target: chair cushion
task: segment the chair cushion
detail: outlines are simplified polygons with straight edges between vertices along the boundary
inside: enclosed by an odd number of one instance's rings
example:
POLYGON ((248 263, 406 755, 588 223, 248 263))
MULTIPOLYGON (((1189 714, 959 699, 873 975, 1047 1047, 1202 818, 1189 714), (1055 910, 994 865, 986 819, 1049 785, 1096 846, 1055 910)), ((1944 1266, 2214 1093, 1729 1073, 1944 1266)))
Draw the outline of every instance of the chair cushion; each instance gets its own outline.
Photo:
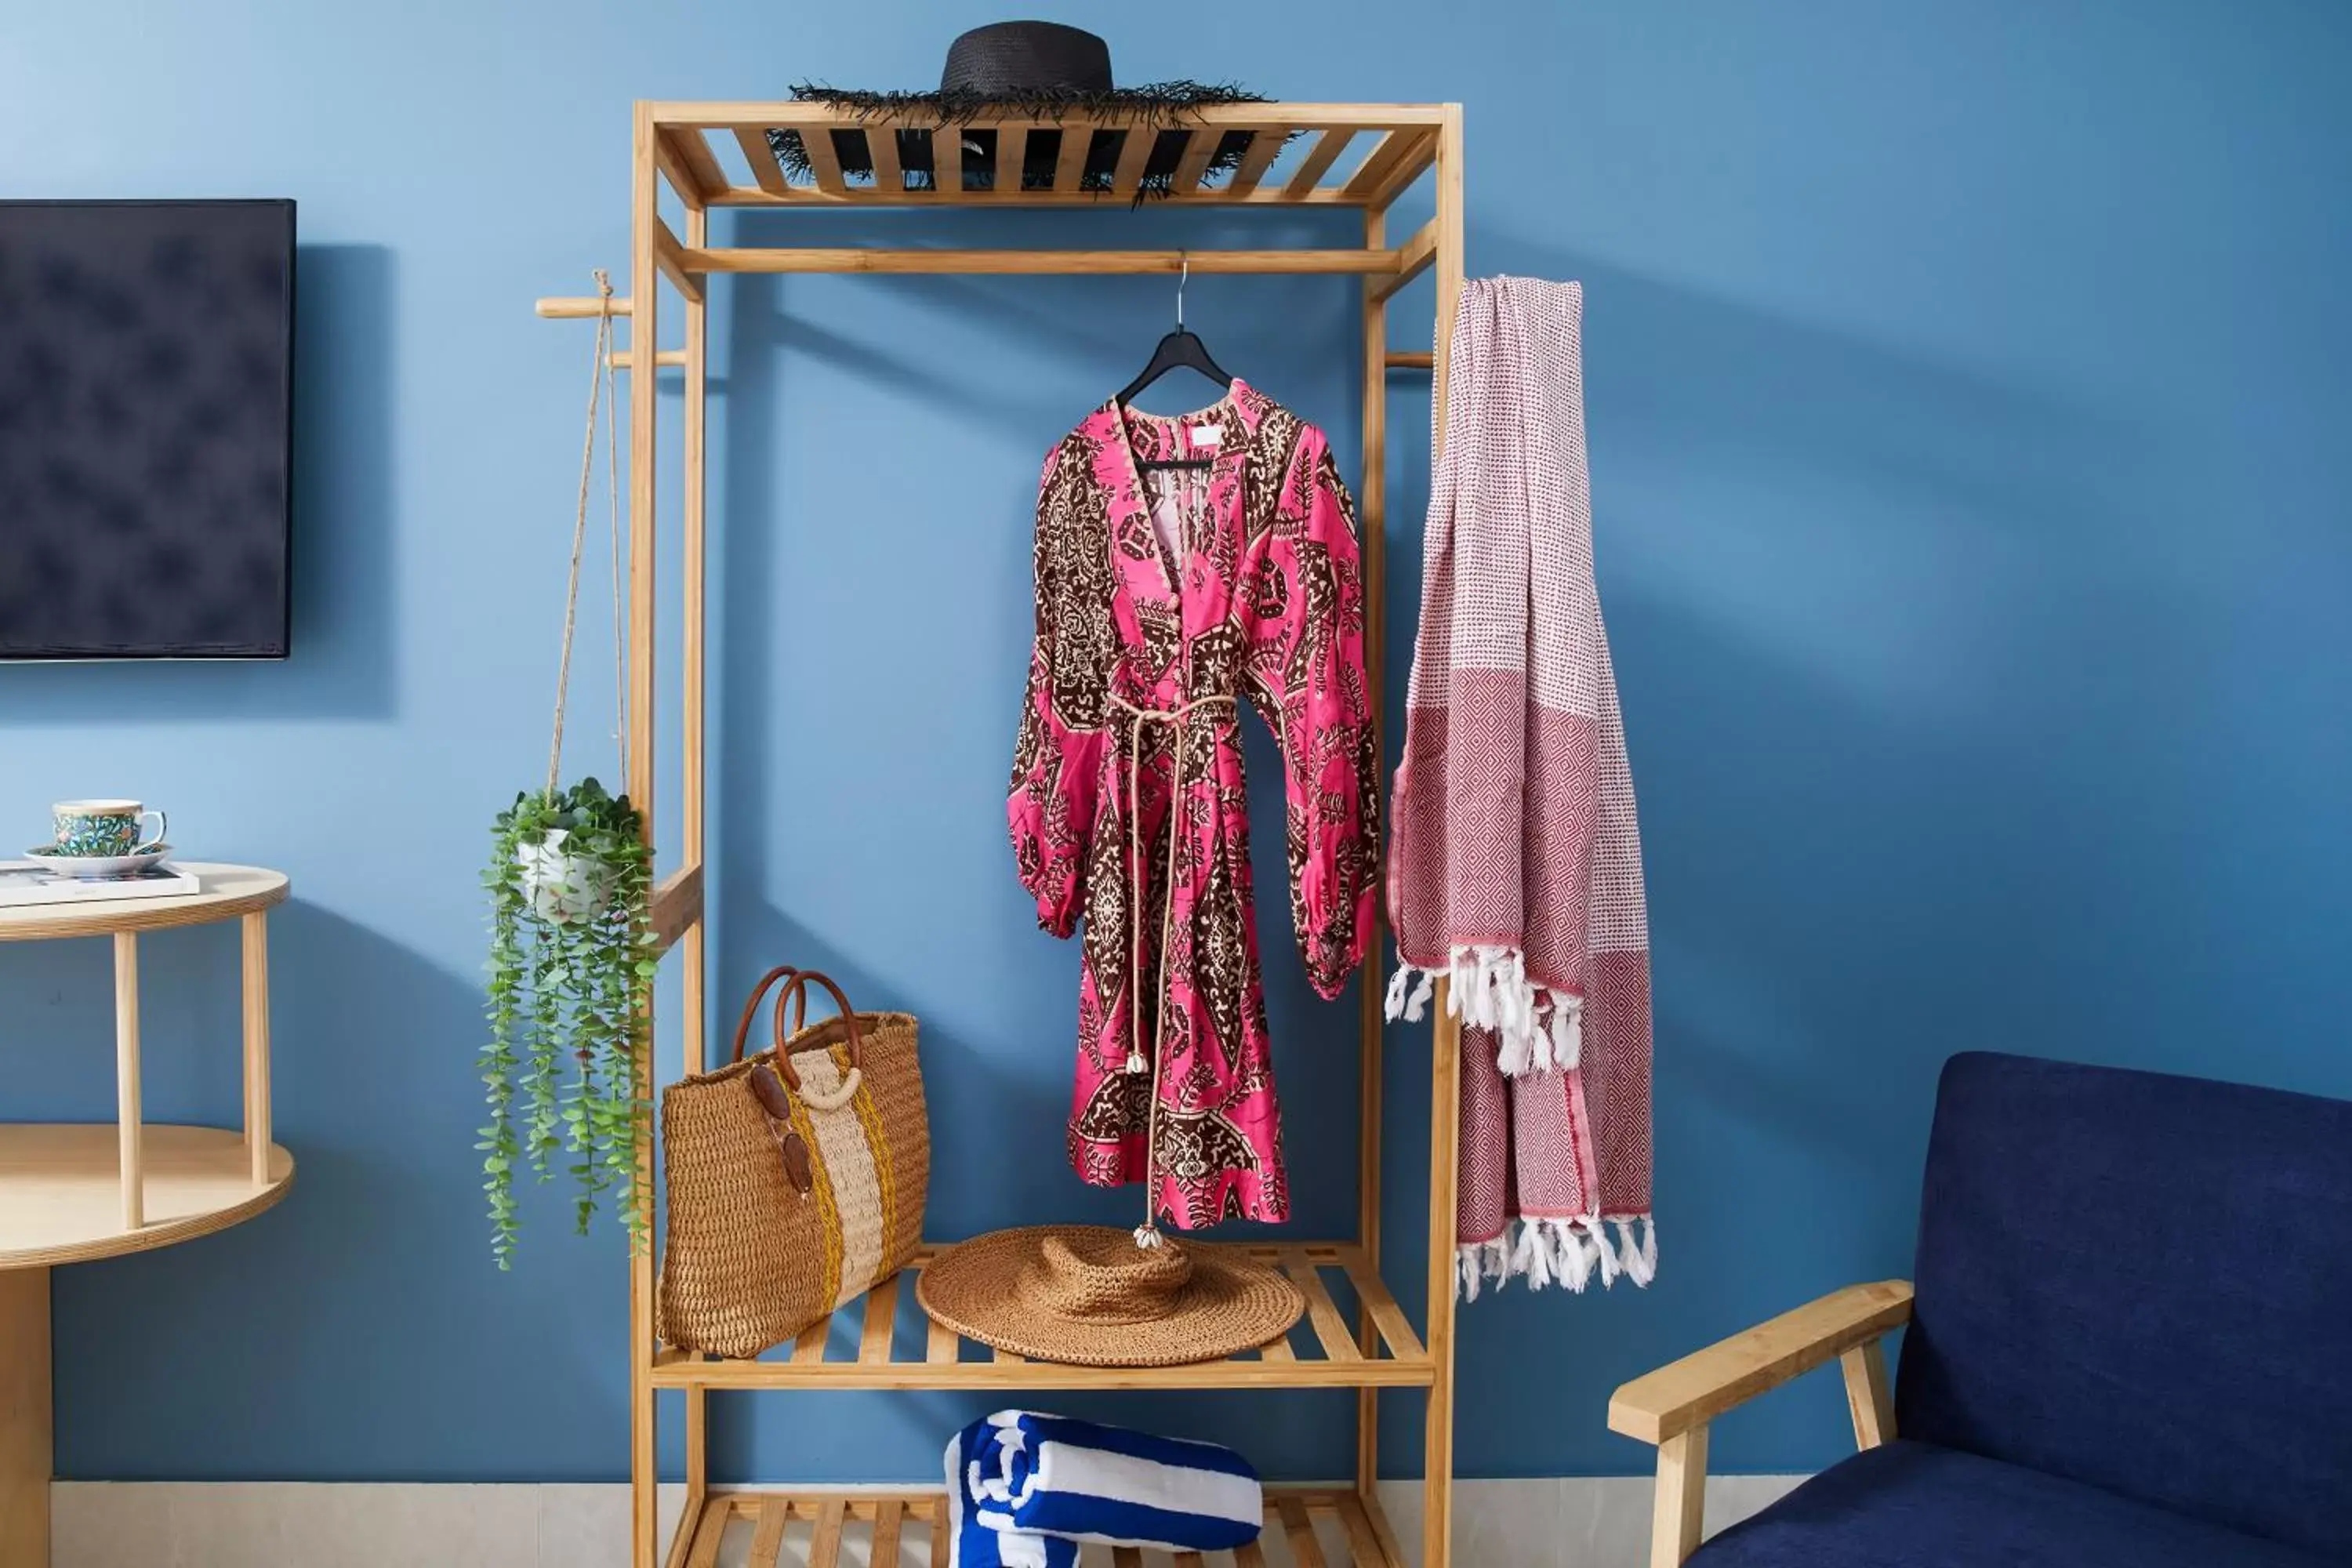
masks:
POLYGON ((1863 1453, 1814 1478, 1765 1510, 1708 1542, 1689 1561, 1690 1568, 2320 1568, 2338 1561, 2252 1537, 2077 1483, 1984 1458, 1903 1439, 1863 1453))
POLYGON ((1904 1436, 2008 1461, 2286 1543, 2352 1557, 2352 1102, 2163 1075, 1973 1053, 1954 1058, 1944 1073, 1928 1156, 1916 1261, 1915 1320, 1902 1344, 1896 1426, 1904 1436))

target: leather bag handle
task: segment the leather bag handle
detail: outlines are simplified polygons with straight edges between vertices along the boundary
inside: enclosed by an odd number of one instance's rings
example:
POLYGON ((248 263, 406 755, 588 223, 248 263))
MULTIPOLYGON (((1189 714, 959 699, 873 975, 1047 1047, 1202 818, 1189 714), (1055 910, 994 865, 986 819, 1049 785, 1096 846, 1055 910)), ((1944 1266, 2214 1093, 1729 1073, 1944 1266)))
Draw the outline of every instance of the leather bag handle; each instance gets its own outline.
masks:
MULTIPOLYGON (((792 965, 780 965, 771 970, 761 977, 748 1000, 735 1034, 730 1062, 739 1063, 742 1060, 749 1030, 762 998, 772 984, 781 978, 800 975, 803 972, 792 965)), ((783 997, 779 997, 780 1017, 783 997)))
POLYGON ((793 970, 776 1003, 773 1025, 776 1064, 786 1083, 795 1092, 802 1092, 798 1076, 790 1062, 789 1037, 802 1028, 805 1018, 805 993, 810 983, 823 986, 834 999, 842 1023, 853 1076, 862 1070, 862 1037, 855 1009, 838 984, 824 973, 812 970, 793 970), (788 1033, 784 1016, 787 1002, 794 1004, 795 1017, 788 1033))

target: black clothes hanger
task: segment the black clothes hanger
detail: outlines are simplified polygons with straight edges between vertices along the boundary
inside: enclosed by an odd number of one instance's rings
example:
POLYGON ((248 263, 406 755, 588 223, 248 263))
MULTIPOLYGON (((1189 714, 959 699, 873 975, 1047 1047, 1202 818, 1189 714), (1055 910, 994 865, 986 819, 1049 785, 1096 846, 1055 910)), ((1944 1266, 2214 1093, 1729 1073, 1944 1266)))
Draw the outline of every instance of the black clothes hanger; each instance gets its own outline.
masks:
MULTIPOLYGON (((1234 378, 1217 364, 1200 338, 1184 327, 1182 310, 1184 286, 1189 278, 1189 259, 1181 262, 1175 330, 1161 338, 1148 363, 1139 376, 1115 395, 1115 402, 1124 409, 1137 394, 1172 370, 1190 368, 1230 389, 1234 378)), ((1139 465, 1148 469, 1204 469, 1214 466, 1212 458, 1148 460, 1139 465)))

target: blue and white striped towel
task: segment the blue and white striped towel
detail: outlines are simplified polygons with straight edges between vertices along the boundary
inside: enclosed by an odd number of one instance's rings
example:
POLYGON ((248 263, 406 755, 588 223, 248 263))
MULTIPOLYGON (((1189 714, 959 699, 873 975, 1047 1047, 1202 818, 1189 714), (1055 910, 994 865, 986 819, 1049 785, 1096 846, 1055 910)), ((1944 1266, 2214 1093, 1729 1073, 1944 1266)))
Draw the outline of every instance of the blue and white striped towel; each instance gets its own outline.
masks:
MULTIPOLYGON (((1195 1552, 1228 1551, 1257 1538, 1263 1527, 1263 1489, 1255 1470, 1235 1452, 1214 1445, 1166 1438, 1076 1419, 1008 1410, 986 1418, 994 1440, 966 1440, 966 1479, 952 1490, 971 1496, 977 1522, 1010 1535, 1195 1552)), ((1023 1568, 1009 1552, 1003 1559, 1008 1568, 1023 1568)), ((1046 1565, 1045 1557, 1024 1558, 1025 1563, 1046 1565)))
POLYGON ((973 1519, 977 1500, 972 1490, 982 1468, 972 1457, 994 1452, 998 1440, 998 1429, 986 1419, 971 1424, 951 1438, 945 1454, 951 1568, 1076 1568, 1079 1552, 1076 1542, 988 1528, 973 1519))

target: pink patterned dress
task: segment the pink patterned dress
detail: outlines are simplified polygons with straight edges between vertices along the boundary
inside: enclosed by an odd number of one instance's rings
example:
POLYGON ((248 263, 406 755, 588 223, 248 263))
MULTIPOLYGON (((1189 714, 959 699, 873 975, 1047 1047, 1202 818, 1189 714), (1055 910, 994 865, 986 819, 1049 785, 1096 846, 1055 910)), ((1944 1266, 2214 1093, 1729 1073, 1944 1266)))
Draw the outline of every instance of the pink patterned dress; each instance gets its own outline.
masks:
POLYGON ((1352 506, 1322 433, 1238 380, 1213 408, 1171 418, 1105 405, 1057 445, 1044 467, 1035 540, 1036 633, 1007 803, 1017 867, 1046 931, 1067 938, 1086 916, 1070 1160, 1083 1181, 1108 1187, 1148 1179, 1151 1215, 1191 1229, 1230 1216, 1280 1222, 1289 1211, 1254 917, 1238 701, 1246 697, 1276 735, 1285 762, 1293 917, 1310 982, 1323 997, 1336 996, 1359 962, 1372 917, 1379 785, 1362 650, 1363 590, 1352 506), (1152 459, 1207 459, 1206 468, 1147 469, 1152 459))

